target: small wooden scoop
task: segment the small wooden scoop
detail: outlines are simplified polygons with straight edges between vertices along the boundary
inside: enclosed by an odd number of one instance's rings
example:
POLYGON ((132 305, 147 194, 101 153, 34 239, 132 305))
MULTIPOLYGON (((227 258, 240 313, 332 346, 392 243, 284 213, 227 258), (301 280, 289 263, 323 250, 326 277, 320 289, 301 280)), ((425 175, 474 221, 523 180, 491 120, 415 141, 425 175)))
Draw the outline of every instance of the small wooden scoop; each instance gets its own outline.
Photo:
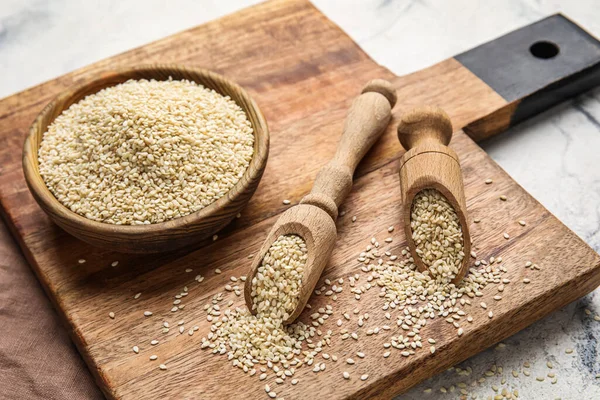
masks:
POLYGON ((299 301, 296 308, 284 323, 291 323, 298 317, 304 308, 332 252, 336 239, 337 232, 335 222, 338 215, 338 208, 351 190, 353 174, 359 162, 385 130, 391 118, 391 110, 396 102, 396 92, 389 82, 377 79, 370 82, 362 89, 362 94, 354 100, 347 115, 341 139, 333 159, 318 172, 312 191, 301 200, 299 204, 284 212, 272 228, 264 244, 255 257, 245 285, 245 300, 250 311, 256 313, 252 308, 253 300, 251 296, 253 279, 266 253, 279 235, 294 234, 301 236, 306 243, 308 253, 299 301))
POLYGON ((465 255, 458 273, 452 282, 457 284, 461 281, 468 269, 471 246, 463 181, 458 156, 448 145, 452 137, 452 127, 450 119, 442 109, 431 107, 416 108, 403 117, 398 127, 398 137, 403 147, 407 150, 400 160, 400 181, 402 197, 404 224, 405 232, 411 253, 418 268, 422 271, 426 271, 427 267, 416 253, 416 247, 412 238, 411 219, 411 210, 414 197, 423 189, 435 189, 442 193, 453 207, 459 219, 463 236, 463 250, 465 255))

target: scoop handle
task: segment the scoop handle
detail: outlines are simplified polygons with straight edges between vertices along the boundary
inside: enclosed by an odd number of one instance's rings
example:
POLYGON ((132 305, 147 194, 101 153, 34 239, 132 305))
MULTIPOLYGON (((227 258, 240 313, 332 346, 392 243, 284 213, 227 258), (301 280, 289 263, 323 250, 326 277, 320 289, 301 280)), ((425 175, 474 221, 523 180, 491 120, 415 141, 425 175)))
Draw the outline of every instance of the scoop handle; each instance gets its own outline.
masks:
POLYGON ((342 136, 333 159, 320 170, 315 180, 311 193, 304 197, 300 203, 314 205, 323 209, 335 220, 338 214, 338 208, 352 188, 352 178, 357 165, 385 130, 391 118, 391 110, 396 102, 396 92, 391 83, 380 79, 376 79, 369 82, 362 90, 362 94, 355 98, 350 108, 345 121, 342 136))
POLYGON ((437 144, 446 146, 450 143, 452 136, 452 125, 449 117, 441 108, 429 106, 423 106, 413 110, 402 117, 397 129, 398 137, 402 145, 407 151, 420 146, 425 146, 428 144, 437 144))

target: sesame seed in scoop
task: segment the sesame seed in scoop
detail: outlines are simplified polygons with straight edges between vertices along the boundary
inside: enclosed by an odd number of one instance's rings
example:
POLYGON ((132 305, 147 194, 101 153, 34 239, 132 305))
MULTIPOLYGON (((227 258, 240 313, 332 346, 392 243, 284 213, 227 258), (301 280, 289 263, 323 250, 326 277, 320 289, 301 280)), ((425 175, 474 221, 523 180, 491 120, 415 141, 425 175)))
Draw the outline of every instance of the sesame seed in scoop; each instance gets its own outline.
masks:
POLYGON ((252 286, 253 310, 258 315, 267 315, 273 318, 286 321, 292 312, 296 309, 301 288, 304 268, 308 257, 306 243, 299 235, 282 235, 273 243, 263 259, 258 271, 252 280, 252 286))
POLYGON ((457 275, 464 257, 462 228, 458 217, 453 207, 439 191, 432 189, 425 189, 418 193, 413 200, 411 215, 412 238, 415 244, 417 254, 428 268, 432 277, 448 282, 453 280, 457 275))

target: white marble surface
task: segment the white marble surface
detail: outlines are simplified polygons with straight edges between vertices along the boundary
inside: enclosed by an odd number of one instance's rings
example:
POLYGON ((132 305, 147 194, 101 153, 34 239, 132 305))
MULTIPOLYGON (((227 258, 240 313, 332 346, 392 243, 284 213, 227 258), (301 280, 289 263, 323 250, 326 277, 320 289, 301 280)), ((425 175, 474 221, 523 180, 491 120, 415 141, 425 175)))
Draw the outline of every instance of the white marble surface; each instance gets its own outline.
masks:
MULTIPOLYGON (((170 2, 158 0, 83 1, 75 0, 0 0, 0 98, 90 63, 215 18, 256 2, 248 0, 179 0, 170 2)), ((562 11, 594 34, 600 37, 600 2, 592 0, 517 0, 499 1, 390 0, 372 1, 318 0, 315 4, 345 30, 377 61, 400 75, 423 68, 555 12, 562 11)), ((600 89, 596 89, 527 122, 482 145, 490 155, 523 186, 596 250, 600 252, 600 89)), ((506 387, 518 388, 523 399, 600 399, 600 379, 593 378, 600 372, 600 324, 584 314, 585 307, 600 314, 600 292, 596 291, 506 340, 507 348, 486 351, 466 361, 461 367, 472 366, 474 373, 468 377, 461 377, 452 372, 447 372, 424 383, 401 397, 407 399, 422 399, 424 388, 431 387, 436 391, 424 398, 458 398, 458 388, 451 394, 440 394, 439 388, 460 382, 471 383, 495 363, 505 369, 506 387), (547 360, 553 361, 558 383, 538 382, 533 377, 548 374, 547 360), (513 369, 519 370, 526 359, 532 363, 532 376, 515 378, 509 373, 513 369), (574 354, 566 355, 565 348, 574 348, 574 354)), ((469 391, 484 399, 493 394, 490 381, 469 391)))

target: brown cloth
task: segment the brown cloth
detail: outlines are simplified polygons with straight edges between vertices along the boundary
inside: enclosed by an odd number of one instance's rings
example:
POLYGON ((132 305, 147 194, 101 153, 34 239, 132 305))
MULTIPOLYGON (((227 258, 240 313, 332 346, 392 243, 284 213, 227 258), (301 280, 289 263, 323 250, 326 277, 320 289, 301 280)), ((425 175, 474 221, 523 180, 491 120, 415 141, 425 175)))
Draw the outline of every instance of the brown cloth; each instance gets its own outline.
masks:
POLYGON ((104 398, 80 356, 46 295, 4 224, 0 219, 0 399, 5 400, 51 399, 64 400, 75 399, 79 400, 104 398))

